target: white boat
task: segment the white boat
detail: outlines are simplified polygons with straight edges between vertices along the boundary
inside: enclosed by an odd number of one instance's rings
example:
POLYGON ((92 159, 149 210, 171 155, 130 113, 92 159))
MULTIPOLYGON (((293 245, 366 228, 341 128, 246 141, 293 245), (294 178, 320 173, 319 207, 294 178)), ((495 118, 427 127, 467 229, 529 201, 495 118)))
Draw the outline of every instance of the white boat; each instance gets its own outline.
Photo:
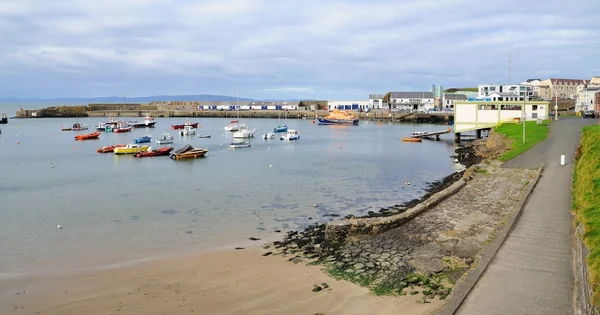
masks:
POLYGON ((180 135, 195 135, 196 129, 194 128, 190 125, 185 125, 183 130, 180 131, 180 135))
POLYGON ((223 128, 227 131, 238 131, 240 127, 239 123, 238 125, 238 120, 233 120, 235 121, 231 121, 229 125, 228 125, 223 128))
POLYGON ((269 132, 269 133, 263 135, 263 139, 270 139, 274 138, 275 134, 273 132, 269 132))
POLYGON ((174 137, 170 134, 171 133, 165 132, 159 139, 155 140, 156 144, 168 144, 173 143, 173 141, 174 137))
POLYGON ((211 138, 211 135, 209 134, 205 134, 207 135, 198 135, 198 138, 211 138))
POLYGON ((252 146, 250 142, 233 142, 230 144, 230 148, 244 148, 252 146))
POLYGON ((281 136, 280 140, 285 140, 289 141, 298 140, 300 139, 300 136, 297 130, 293 129, 289 129, 287 133, 281 136))
POLYGON ((236 138, 250 138, 254 137, 254 135, 256 131, 257 130, 253 128, 253 129, 248 128, 245 124, 241 124, 239 127, 239 130, 233 133, 233 137, 236 138))

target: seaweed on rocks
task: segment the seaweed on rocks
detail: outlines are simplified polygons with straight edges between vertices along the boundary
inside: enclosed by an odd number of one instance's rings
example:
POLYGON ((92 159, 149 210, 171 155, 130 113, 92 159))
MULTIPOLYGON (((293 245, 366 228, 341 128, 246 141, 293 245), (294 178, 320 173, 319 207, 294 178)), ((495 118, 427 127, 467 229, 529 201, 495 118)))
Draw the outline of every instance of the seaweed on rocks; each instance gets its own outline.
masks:
POLYGON ((475 147, 470 143, 464 146, 460 147, 455 150, 456 155, 453 157, 457 158, 458 162, 463 165, 467 168, 471 167, 473 165, 478 164, 482 161, 481 157, 477 155, 477 151, 475 147))

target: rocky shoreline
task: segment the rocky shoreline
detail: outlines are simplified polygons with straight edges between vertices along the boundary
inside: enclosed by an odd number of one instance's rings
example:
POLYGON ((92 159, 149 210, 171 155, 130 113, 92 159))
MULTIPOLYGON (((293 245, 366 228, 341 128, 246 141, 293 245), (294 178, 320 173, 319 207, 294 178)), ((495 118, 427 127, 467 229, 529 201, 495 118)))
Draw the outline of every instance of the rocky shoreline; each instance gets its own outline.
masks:
POLYGON ((264 246, 265 255, 279 255, 295 263, 320 264, 331 276, 351 281, 370 288, 375 294, 394 295, 418 295, 419 301, 424 303, 433 298, 445 299, 452 291, 453 284, 475 263, 479 251, 503 223, 504 219, 521 198, 522 189, 534 176, 534 170, 502 169, 497 162, 481 162, 474 147, 468 145, 456 150, 456 158, 469 168, 465 171, 457 172, 431 185, 426 197, 370 213, 364 217, 347 216, 344 220, 367 220, 395 215, 409 210, 435 194, 446 189, 461 180, 468 181, 466 185, 456 193, 437 203, 421 214, 391 229, 381 232, 352 235, 342 238, 328 237, 328 231, 334 223, 319 223, 300 231, 293 231, 286 234, 283 239, 264 246))

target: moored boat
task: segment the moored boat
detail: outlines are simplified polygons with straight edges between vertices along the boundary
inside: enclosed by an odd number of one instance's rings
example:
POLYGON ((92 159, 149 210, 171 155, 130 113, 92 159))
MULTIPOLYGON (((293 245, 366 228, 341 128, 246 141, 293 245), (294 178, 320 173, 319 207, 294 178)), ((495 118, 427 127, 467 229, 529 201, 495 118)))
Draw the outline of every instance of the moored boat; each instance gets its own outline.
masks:
POLYGON ((144 143, 151 142, 151 136, 143 136, 138 138, 137 138, 132 141, 135 143, 144 143))
POLYGON ((268 133, 263 135, 263 139, 270 139, 274 138, 275 134, 275 133, 270 132, 268 133))
POLYGON ((154 126, 156 123, 154 117, 150 116, 145 116, 143 122, 139 122, 135 121, 128 122, 129 125, 135 128, 154 127, 154 126))
POLYGON ((232 120, 229 125, 225 126, 224 129, 226 131, 234 131, 232 132, 238 131, 240 127, 239 122, 238 120, 232 120))
POLYGON ((112 153, 115 148, 123 147, 127 145, 125 144, 115 144, 117 145, 109 146, 104 146, 100 148, 97 149, 97 152, 100 153, 112 153))
POLYGON ((247 141, 245 142, 232 142, 229 147, 234 149, 237 148, 243 148, 250 147, 251 145, 251 143, 247 141))
POLYGON ((98 139, 100 132, 92 132, 94 133, 86 134, 79 134, 74 137, 76 141, 77 140, 83 140, 98 139))
POLYGON ((319 125, 358 125, 359 119, 354 116, 351 112, 338 110, 332 110, 330 114, 324 117, 317 117, 319 125))
POLYGON ((282 135, 280 138, 280 140, 285 140, 289 141, 298 140, 300 139, 300 136, 297 130, 293 129, 289 129, 286 134, 282 135))
POLYGON ((62 131, 78 131, 87 130, 88 128, 88 126, 86 124, 74 123, 71 127, 61 128, 62 131))
POLYGON ((274 128, 274 130, 275 133, 283 132, 287 132, 288 131, 288 127, 287 125, 283 125, 283 126, 280 125, 274 128))
POLYGON ((211 135, 209 134, 205 134, 207 135, 198 135, 198 138, 211 138, 211 135))
POLYGON ((149 150, 151 146, 147 145, 131 144, 127 144, 126 146, 122 147, 114 148, 113 152, 118 155, 125 154, 134 154, 138 152, 144 152, 149 150))
POLYGON ((205 155, 208 151, 207 149, 203 148, 195 148, 190 145, 187 145, 175 151, 174 151, 170 154, 170 158, 175 160, 196 158, 205 156, 205 155))
POLYGON ((421 138, 409 137, 405 137, 401 139, 402 141, 407 142, 422 142, 422 139, 421 138))
POLYGON ((160 156, 169 155, 174 148, 170 146, 168 147, 164 147, 149 151, 135 153, 134 156, 137 158, 147 157, 160 156))
POLYGON ((196 129, 191 125, 187 125, 183 127, 185 128, 179 132, 181 136, 186 135, 194 135, 196 131, 196 129))
POLYGON ((154 141, 158 144, 166 144, 173 143, 173 137, 170 133, 166 132, 158 139, 154 141))
POLYGON ((192 123, 188 121, 188 122, 185 123, 180 125, 171 125, 171 128, 174 130, 184 129, 187 126, 191 126, 193 128, 197 128, 199 124, 200 123, 192 123))
POLYGON ((252 128, 252 129, 247 127, 244 123, 239 126, 239 130, 234 132, 233 135, 234 138, 253 138, 256 131, 256 129, 252 128))
POLYGON ((116 133, 130 132, 132 128, 132 127, 128 125, 125 123, 120 123, 113 127, 113 132, 116 133))

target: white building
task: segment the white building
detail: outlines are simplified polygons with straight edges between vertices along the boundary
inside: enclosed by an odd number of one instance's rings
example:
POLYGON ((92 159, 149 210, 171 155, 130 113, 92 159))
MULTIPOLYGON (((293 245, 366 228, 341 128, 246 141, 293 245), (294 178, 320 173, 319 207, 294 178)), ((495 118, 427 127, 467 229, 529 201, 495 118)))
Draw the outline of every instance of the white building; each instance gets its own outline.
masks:
POLYGON ((335 109, 340 110, 355 110, 353 111, 370 109, 374 108, 371 105, 370 100, 368 101, 328 101, 327 104, 328 108, 330 111, 335 109))
POLYGON ((530 98, 533 96, 533 89, 530 85, 516 84, 480 84, 478 87, 478 98, 490 98, 494 101, 522 101, 525 97, 530 98))
POLYGON ((495 127, 500 123, 507 122, 514 122, 522 119, 523 115, 527 121, 535 121, 539 119, 547 120, 550 102, 546 101, 498 101, 485 100, 481 101, 459 101, 455 102, 454 131, 457 133, 495 127))
POLYGON ((467 101, 468 98, 467 95, 458 93, 444 93, 442 99, 442 108, 454 109, 454 102, 457 101, 467 101))
POLYGON ((390 104, 389 104, 392 109, 409 110, 430 110, 434 108, 434 97, 433 92, 391 92, 390 99, 390 104))
POLYGON ((377 109, 388 108, 388 104, 386 103, 384 103, 383 99, 384 95, 382 94, 370 94, 369 97, 369 104, 371 107, 372 108, 377 109))
POLYGON ((577 91, 575 105, 575 111, 579 111, 594 110, 595 106, 594 107, 594 102, 596 93, 600 92, 600 84, 596 85, 597 84, 591 85, 581 85, 577 86, 577 91))

